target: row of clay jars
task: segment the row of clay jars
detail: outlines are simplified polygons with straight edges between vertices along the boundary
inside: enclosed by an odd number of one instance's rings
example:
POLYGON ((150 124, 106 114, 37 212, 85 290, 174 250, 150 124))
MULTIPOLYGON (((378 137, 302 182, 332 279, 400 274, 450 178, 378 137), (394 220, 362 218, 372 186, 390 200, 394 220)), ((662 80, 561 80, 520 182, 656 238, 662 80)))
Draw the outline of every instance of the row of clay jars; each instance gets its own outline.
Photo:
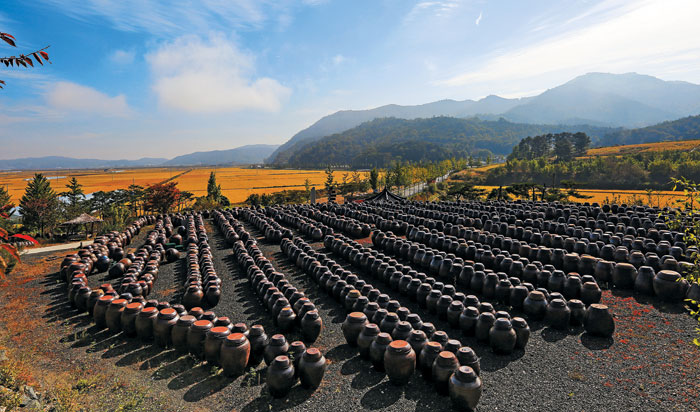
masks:
POLYGON ((303 351, 298 358, 293 361, 286 355, 278 355, 271 361, 267 369, 266 381, 268 389, 271 395, 276 398, 280 398, 286 396, 294 385, 298 378, 305 389, 316 389, 320 385, 327 366, 325 357, 315 348, 310 348, 303 351))
MULTIPOLYGON (((514 329, 510 321, 510 316, 506 314, 509 318, 504 322, 499 322, 498 325, 490 324, 495 327, 486 329, 487 336, 492 335, 488 340, 492 348, 495 353, 507 354, 517 347, 524 348, 529 338, 529 328, 523 319, 519 319, 516 323, 518 329, 514 329), (516 337, 520 337, 519 341, 516 337)), ((450 324, 458 327, 462 309, 452 311, 448 310, 453 307, 463 307, 463 305, 455 304, 449 296, 446 296, 450 302, 448 307, 446 303, 442 303, 442 309, 438 310, 436 305, 443 299, 435 297, 434 301, 435 305, 429 305, 427 302, 433 294, 437 294, 441 295, 441 291, 433 290, 430 295, 425 297, 426 302, 423 306, 435 306, 433 312, 441 313, 441 317, 446 317, 451 320, 450 324)), ((469 334, 469 330, 463 329, 466 334, 469 334)), ((348 316, 347 320, 353 319, 348 316)))

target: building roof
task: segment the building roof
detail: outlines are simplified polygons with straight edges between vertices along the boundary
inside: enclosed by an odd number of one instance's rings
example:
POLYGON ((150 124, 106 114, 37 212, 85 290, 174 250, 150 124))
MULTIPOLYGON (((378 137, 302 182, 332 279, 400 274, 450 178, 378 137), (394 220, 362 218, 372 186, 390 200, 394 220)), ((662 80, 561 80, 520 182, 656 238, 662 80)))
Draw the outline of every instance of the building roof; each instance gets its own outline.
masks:
POLYGON ((102 222, 103 220, 99 218, 91 216, 86 213, 84 213, 79 216, 71 220, 64 222, 63 225, 78 224, 84 224, 89 223, 102 222))
POLYGON ((382 191, 364 200, 364 202, 376 203, 393 202, 405 202, 406 199, 391 192, 385 187, 382 191))

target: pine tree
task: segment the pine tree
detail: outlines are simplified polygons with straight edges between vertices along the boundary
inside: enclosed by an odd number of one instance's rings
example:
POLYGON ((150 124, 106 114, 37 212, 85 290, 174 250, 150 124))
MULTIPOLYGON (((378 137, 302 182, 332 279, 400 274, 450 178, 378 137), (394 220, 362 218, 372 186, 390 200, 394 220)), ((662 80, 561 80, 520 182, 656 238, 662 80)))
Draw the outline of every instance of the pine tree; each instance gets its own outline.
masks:
POLYGON ((379 172, 377 168, 373 168, 370 172, 369 177, 369 181, 370 185, 373 190, 373 191, 377 191, 379 186, 379 172))
POLYGON ((81 184, 79 184, 77 180, 74 176, 65 187, 69 190, 61 193, 61 194, 65 199, 65 216, 68 220, 74 218, 85 212, 86 208, 85 195, 81 184))
POLYGON ((215 173, 211 171, 209 178, 207 188, 207 197, 214 200, 218 202, 222 196, 221 187, 220 185, 217 185, 215 173))
POLYGON ((334 179, 333 170, 329 164, 325 172, 327 176, 325 184, 326 192, 329 193, 335 188, 335 184, 334 179))
POLYGON ((23 224, 31 230, 38 230, 41 237, 43 237, 46 229, 49 229, 56 224, 58 218, 59 202, 58 195, 51 187, 47 178, 38 172, 34 177, 27 185, 25 192, 20 202, 20 212, 23 218, 23 224))

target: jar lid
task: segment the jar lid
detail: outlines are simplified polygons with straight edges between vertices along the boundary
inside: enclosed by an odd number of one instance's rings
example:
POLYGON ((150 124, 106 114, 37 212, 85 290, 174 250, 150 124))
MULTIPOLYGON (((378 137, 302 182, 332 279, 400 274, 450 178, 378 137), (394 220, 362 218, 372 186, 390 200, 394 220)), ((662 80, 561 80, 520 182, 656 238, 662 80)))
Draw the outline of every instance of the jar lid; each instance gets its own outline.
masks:
POLYGON ((190 315, 185 315, 181 317, 178 320, 177 324, 183 326, 189 326, 193 324, 197 319, 194 316, 190 315))
POLYGON ((211 321, 207 320, 198 320, 193 323, 193 326, 197 328, 198 329, 209 329, 213 327, 213 325, 211 321))
POLYGON ((451 352, 442 350, 439 354, 436 360, 436 361, 438 365, 443 366, 449 366, 457 363, 457 360, 455 354, 451 352))
POLYGON ((125 299, 119 298, 121 299, 116 299, 112 301, 111 300, 111 305, 120 306, 126 306, 128 303, 129 302, 125 299))
POLYGON ((467 383, 477 381, 478 377, 474 370, 468 366, 460 366, 457 370, 455 374, 456 377, 459 381, 467 383))
POLYGON ((140 302, 132 302, 127 305, 125 310, 129 312, 137 312, 141 310, 143 308, 143 304, 140 302))
POLYGON ((247 339, 244 334, 240 333, 230 333, 226 338, 226 343, 232 346, 240 346, 244 344, 247 340, 247 339))
POLYGON ((410 351, 412 349, 410 345, 407 341, 403 340, 395 340, 390 343, 388 347, 392 352, 401 353, 406 353, 410 351))
POLYGON ((143 317, 148 317, 157 315, 158 311, 157 312, 157 308, 153 307, 145 307, 144 310, 143 308, 139 314, 139 315, 143 317))
POLYGON ((218 326, 211 328, 208 333, 208 334, 221 336, 222 337, 230 334, 230 330, 228 327, 224 326, 218 326))
POLYGON ((375 340, 378 344, 382 344, 387 345, 392 341, 390 334, 384 332, 380 332, 377 336, 375 340))
POLYGON ((284 345, 287 341, 284 335, 280 334, 274 334, 270 339, 270 340, 269 344, 272 345, 276 346, 280 346, 284 345))
POLYGON ((367 318, 365 314, 361 312, 353 312, 348 315, 348 320, 351 322, 355 323, 359 323, 366 322, 367 318))
POLYGON ((302 355, 304 359, 311 362, 315 362, 319 361, 322 357, 323 356, 320 351, 316 348, 308 348, 306 350, 303 355, 302 355))

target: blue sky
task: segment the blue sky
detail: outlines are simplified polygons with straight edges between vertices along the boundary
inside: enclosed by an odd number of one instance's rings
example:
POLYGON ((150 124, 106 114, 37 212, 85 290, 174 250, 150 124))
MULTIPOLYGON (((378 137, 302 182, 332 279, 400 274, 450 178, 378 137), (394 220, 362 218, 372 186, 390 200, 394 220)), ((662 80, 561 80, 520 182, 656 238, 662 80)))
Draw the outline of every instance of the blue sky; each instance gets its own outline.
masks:
POLYGON ((417 104, 443 99, 476 99, 492 94, 510 97, 533 95, 588 72, 638 72, 666 79, 700 83, 700 2, 696 0, 463 1, 353 0, 179 0, 163 1, 149 0, 4 0, 0 13, 0 31, 16 36, 18 49, 0 44, 0 57, 27 52, 49 45, 52 64, 32 69, 0 68, 0 78, 8 83, 0 93, 0 158, 56 155, 110 159, 173 156, 203 150, 227 149, 254 143, 280 144, 324 115, 343 109, 364 109, 390 103, 417 104))

